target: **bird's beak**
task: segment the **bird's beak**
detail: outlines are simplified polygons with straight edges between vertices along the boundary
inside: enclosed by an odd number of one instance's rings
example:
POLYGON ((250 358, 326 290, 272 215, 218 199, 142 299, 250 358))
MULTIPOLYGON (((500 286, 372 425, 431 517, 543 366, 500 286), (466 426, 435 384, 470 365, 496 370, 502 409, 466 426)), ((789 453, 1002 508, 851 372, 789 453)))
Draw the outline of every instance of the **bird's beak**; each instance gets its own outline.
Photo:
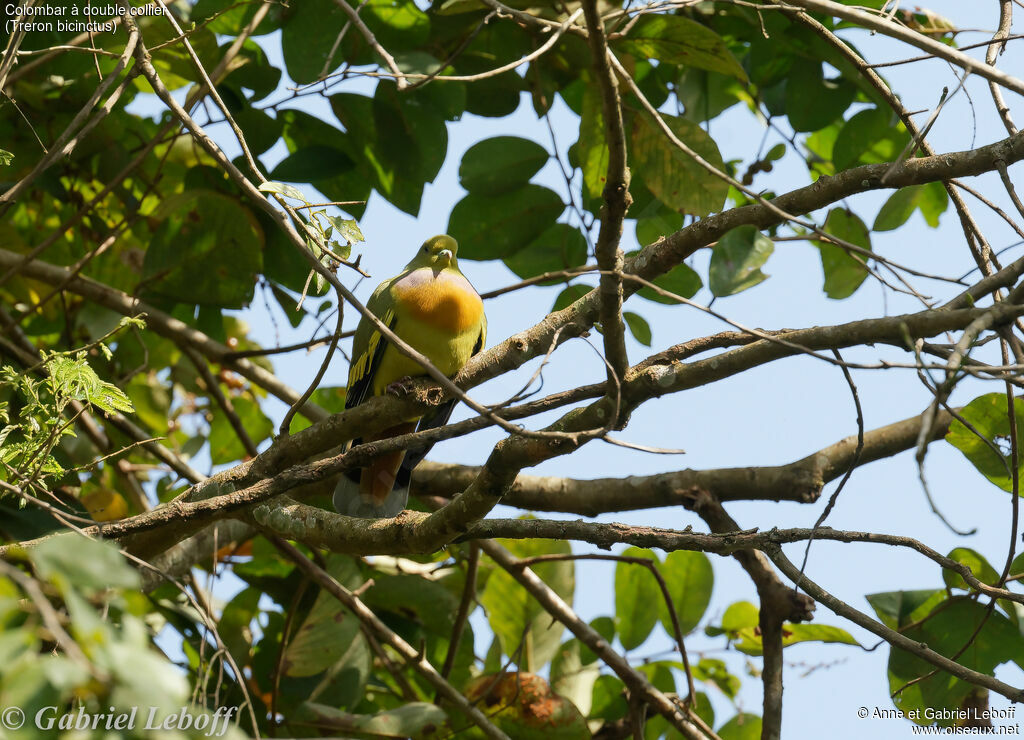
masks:
POLYGON ((452 261, 454 255, 450 250, 445 249, 438 252, 438 257, 448 263, 452 261))

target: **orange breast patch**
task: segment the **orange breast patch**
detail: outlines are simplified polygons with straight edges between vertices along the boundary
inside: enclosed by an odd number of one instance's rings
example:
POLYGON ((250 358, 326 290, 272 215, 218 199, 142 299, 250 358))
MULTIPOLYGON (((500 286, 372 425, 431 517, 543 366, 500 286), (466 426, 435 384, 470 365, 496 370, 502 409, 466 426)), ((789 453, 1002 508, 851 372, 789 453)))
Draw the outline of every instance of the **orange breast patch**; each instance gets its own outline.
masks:
POLYGON ((462 332, 480 323, 483 311, 482 301, 466 280, 454 279, 436 279, 424 281, 417 284, 396 286, 395 293, 397 299, 403 307, 413 318, 445 331, 462 332))

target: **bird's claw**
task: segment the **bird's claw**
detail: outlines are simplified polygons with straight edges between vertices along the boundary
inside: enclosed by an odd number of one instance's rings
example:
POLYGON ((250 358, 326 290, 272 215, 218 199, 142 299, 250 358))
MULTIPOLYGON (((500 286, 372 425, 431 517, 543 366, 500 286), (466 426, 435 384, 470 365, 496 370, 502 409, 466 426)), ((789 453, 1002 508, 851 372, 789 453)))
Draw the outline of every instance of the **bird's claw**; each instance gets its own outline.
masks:
POLYGON ((414 378, 410 376, 405 376, 387 385, 385 389, 385 394, 394 395, 400 397, 408 395, 411 391, 411 385, 414 381, 414 378))

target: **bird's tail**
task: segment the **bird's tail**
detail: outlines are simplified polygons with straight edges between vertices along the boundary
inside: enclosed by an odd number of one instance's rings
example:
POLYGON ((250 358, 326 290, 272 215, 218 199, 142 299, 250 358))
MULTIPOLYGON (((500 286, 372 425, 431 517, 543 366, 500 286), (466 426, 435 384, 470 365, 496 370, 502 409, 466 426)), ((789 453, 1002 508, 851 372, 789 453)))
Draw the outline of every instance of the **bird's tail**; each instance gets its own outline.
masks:
POLYGON ((364 494, 360 482, 361 471, 357 469, 343 474, 334 491, 333 502, 335 509, 342 515, 365 518, 391 518, 396 516, 406 508, 409 490, 408 485, 402 486, 396 485, 380 501, 371 494, 364 494))
MULTIPOLYGON (((393 518, 404 510, 408 502, 409 475, 398 476, 407 451, 399 449, 375 458, 366 468, 345 471, 336 487, 333 498, 334 507, 339 513, 350 516, 366 518, 393 518)), ((386 439, 413 431, 417 422, 407 422, 383 431, 377 439, 386 439)), ((361 440, 353 440, 357 445, 361 440)))

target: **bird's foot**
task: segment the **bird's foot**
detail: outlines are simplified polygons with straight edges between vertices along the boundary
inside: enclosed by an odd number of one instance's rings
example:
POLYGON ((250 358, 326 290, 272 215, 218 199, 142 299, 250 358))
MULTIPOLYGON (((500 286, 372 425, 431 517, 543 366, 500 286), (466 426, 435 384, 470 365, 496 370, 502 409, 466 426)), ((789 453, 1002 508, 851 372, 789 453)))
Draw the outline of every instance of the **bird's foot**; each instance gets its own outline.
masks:
POLYGON ((411 376, 405 376, 387 385, 385 389, 385 393, 399 397, 408 396, 411 392, 411 387, 415 379, 411 376))

